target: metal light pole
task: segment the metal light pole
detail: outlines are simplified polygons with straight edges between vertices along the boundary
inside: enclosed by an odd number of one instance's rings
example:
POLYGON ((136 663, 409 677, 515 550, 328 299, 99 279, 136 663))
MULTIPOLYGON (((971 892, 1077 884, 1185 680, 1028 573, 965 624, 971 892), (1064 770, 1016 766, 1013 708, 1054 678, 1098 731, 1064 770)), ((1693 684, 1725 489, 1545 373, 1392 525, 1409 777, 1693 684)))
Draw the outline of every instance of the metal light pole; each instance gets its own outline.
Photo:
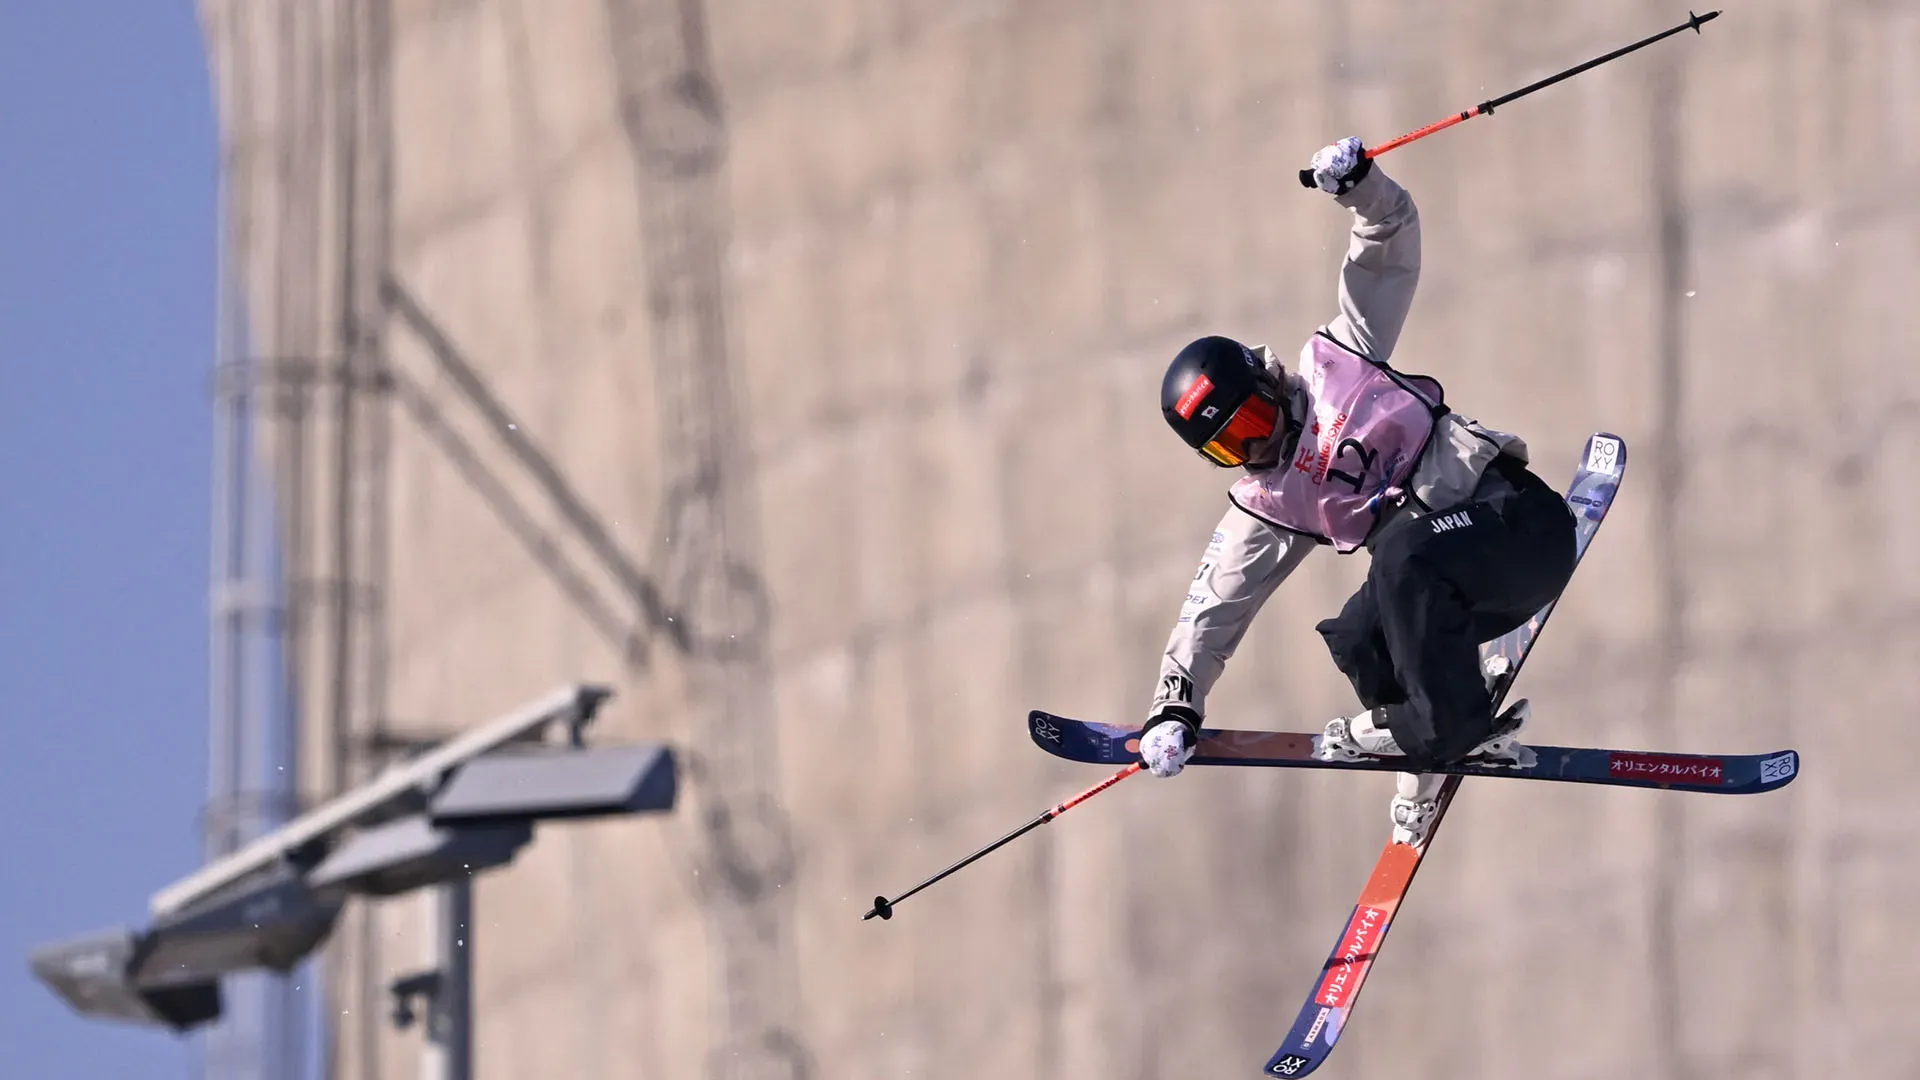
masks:
POLYGON ((438 886, 432 899, 436 966, 426 1029, 427 1045, 422 1055, 422 1080, 472 1080, 472 1008, 473 890, 472 877, 462 877, 438 886))

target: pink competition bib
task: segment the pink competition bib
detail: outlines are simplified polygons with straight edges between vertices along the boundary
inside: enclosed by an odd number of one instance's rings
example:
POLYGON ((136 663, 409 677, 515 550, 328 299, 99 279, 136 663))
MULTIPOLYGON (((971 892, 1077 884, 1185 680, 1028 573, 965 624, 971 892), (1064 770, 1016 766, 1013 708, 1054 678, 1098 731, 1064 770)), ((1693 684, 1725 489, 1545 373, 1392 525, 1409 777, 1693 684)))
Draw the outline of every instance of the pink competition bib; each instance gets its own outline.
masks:
POLYGON ((1309 414, 1293 457, 1268 471, 1244 476, 1232 486, 1229 497, 1236 506, 1268 522, 1331 543, 1342 555, 1360 548, 1376 525, 1383 500, 1397 498, 1417 463, 1444 409, 1442 389, 1434 379, 1403 375, 1347 349, 1323 333, 1316 333, 1301 350, 1299 372, 1310 396, 1309 414))

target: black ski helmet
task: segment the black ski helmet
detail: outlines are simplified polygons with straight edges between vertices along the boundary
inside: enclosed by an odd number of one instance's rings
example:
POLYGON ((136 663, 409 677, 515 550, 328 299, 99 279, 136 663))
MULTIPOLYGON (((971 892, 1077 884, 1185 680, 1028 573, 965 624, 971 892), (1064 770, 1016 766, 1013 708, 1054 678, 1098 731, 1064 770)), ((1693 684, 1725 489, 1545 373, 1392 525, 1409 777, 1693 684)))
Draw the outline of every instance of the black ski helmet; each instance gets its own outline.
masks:
POLYGON ((1277 429, 1283 430, 1280 383, 1251 349, 1228 337, 1206 336, 1191 342, 1177 354, 1164 375, 1161 393, 1163 417, 1186 444, 1223 468, 1245 465, 1251 456, 1247 446, 1250 441, 1273 438, 1277 429))

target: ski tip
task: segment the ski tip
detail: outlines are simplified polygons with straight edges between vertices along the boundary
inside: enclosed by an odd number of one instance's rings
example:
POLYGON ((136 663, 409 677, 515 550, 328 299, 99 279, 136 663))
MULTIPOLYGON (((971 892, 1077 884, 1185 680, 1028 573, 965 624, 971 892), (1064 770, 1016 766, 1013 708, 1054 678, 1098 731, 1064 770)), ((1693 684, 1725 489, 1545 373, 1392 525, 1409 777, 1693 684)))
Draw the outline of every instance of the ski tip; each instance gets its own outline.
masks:
POLYGON ((1627 460, 1627 445, 1625 440, 1616 434, 1603 430, 1592 432, 1586 444, 1585 453, 1580 466, 1580 473, 1610 477, 1615 484, 1621 480, 1627 460))
POLYGON ((1758 790, 1767 791, 1776 790, 1793 782, 1798 777, 1802 761, 1800 753, 1794 749, 1784 749, 1773 753, 1762 756, 1758 764, 1758 790))
POLYGON ((1282 1077, 1287 1078, 1304 1077, 1315 1071, 1324 1059, 1296 1053, 1280 1053, 1273 1056, 1263 1067, 1260 1075, 1267 1077, 1282 1077))

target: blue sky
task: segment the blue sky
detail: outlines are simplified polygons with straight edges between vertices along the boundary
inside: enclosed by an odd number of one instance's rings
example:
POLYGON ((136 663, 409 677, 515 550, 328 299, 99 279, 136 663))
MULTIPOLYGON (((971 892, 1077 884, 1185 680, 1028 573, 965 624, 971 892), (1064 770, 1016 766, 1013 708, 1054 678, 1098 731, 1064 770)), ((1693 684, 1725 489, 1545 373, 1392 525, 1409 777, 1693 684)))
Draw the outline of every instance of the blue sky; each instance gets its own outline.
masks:
POLYGON ((218 145, 197 11, 189 0, 8 0, 0 5, 0 471, 5 510, 0 520, 0 696, 5 738, 0 753, 0 1040, 9 1080, 173 1080, 192 1075, 191 1044, 161 1033, 82 1020, 30 977, 25 962, 32 944, 141 919, 148 894, 198 863, 197 821, 205 789, 208 536, 218 145))

